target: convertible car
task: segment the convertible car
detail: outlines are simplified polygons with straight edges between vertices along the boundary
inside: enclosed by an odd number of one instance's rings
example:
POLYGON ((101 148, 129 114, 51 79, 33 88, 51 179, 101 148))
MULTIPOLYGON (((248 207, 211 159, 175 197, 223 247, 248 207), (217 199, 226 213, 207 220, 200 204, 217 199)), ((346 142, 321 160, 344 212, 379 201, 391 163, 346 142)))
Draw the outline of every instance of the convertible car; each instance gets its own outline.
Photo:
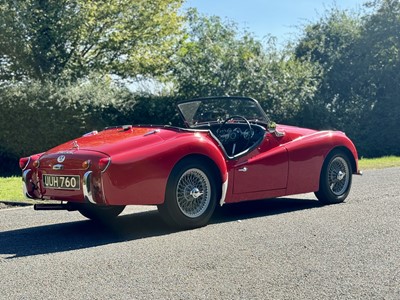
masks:
POLYGON ((180 228, 193 228, 206 225, 217 205, 252 200, 271 198, 302 193, 313 192, 322 203, 330 204, 343 202, 349 194, 353 174, 361 174, 358 168, 358 157, 355 146, 342 131, 320 131, 276 124, 270 120, 257 101, 246 97, 211 97, 178 102, 177 106, 187 128, 149 125, 129 125, 110 127, 99 132, 94 131, 42 153, 19 159, 23 175, 23 191, 28 198, 53 201, 34 205, 36 210, 56 209, 77 210, 87 218, 103 221, 117 217, 127 205, 156 205, 163 219, 170 225, 180 228))

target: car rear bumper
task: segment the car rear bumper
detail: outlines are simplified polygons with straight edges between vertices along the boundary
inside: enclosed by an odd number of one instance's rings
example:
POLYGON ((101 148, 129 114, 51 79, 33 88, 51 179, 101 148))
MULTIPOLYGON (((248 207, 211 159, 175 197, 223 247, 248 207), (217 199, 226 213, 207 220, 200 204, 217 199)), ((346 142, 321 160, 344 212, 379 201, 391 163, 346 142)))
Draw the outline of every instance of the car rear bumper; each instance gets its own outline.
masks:
MULTIPOLYGON (((23 172, 22 176, 22 180, 23 184, 22 183, 23 193, 26 198, 33 199, 40 199, 42 200, 47 198, 45 197, 39 197, 35 195, 35 191, 36 187, 32 180, 33 171, 30 169, 28 169, 23 172)), ((93 171, 87 171, 83 176, 82 190, 85 202, 88 202, 93 204, 97 204, 94 199, 93 192, 92 177, 93 171)), ((52 197, 51 201, 52 200, 69 201, 72 199, 56 199, 52 197)))

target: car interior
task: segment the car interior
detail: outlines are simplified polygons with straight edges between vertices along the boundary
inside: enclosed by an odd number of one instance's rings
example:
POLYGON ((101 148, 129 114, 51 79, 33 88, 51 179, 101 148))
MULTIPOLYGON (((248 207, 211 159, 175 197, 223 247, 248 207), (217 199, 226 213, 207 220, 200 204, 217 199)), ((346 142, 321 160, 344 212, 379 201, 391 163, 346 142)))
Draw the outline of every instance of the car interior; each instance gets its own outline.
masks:
POLYGON ((218 124, 210 124, 206 126, 196 127, 199 129, 209 129, 218 141, 222 146, 226 154, 230 159, 238 157, 243 155, 250 151, 259 145, 263 139, 266 133, 266 129, 262 126, 257 124, 253 124, 239 120, 232 120, 218 124))

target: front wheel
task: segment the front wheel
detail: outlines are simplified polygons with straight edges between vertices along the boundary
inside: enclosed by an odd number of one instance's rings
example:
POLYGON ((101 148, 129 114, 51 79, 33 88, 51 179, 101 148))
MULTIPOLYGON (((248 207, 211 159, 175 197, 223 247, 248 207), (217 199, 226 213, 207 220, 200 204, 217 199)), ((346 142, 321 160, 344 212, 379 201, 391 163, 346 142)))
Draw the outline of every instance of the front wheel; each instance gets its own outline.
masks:
POLYGON ((83 204, 78 207, 78 211, 84 216, 89 219, 96 221, 105 222, 114 220, 120 213, 124 210, 125 206, 99 206, 92 204, 86 203, 88 204, 83 204))
POLYGON ((171 226, 183 229, 187 229, 205 226, 213 213, 216 205, 216 188, 215 177, 211 170, 206 164, 194 159, 187 159, 180 162, 174 167, 167 184, 166 194, 164 203, 158 206, 158 209, 165 222, 171 226))
POLYGON ((336 150, 331 153, 326 159, 323 166, 320 178, 320 185, 319 190, 315 194, 316 196, 322 203, 327 204, 341 203, 346 199, 350 191, 351 186, 352 182, 352 169, 351 164, 347 155, 342 151, 336 150))

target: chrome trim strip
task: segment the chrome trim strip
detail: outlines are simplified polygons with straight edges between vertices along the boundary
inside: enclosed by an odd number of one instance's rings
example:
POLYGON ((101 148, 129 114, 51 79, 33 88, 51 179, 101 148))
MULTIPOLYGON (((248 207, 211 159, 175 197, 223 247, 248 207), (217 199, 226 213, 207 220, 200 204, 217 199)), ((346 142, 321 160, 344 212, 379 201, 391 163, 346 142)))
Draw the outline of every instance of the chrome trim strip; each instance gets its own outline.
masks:
POLYGON ((83 179, 83 192, 85 200, 93 204, 96 204, 95 200, 94 202, 91 186, 91 183, 92 171, 89 171, 85 173, 83 179))
POLYGON ((24 196, 30 199, 34 199, 34 197, 28 192, 27 185, 28 185, 27 178, 30 174, 31 173, 31 169, 29 169, 24 171, 22 176, 23 186, 23 192, 24 196))
POLYGON ((108 160, 108 162, 104 170, 101 171, 101 173, 104 173, 108 168, 111 163, 111 157, 109 157, 108 160))
POLYGON ((61 170, 65 167, 61 164, 57 164, 53 166, 52 169, 55 170, 61 170))
POLYGON ((29 157, 27 162, 23 169, 21 170, 24 171, 27 169, 27 168, 31 160, 31 157, 29 157))
POLYGON ((222 192, 220 202, 220 206, 224 206, 222 205, 226 202, 225 201, 228 185, 228 177, 227 179, 222 185, 222 192))
POLYGON ((155 129, 155 130, 150 131, 144 134, 143 136, 147 136, 158 133, 159 132, 161 131, 159 129, 155 129))
POLYGON ((85 137, 93 135, 97 135, 98 133, 98 131, 97 130, 93 130, 93 131, 87 133, 81 136, 84 137, 85 137))

